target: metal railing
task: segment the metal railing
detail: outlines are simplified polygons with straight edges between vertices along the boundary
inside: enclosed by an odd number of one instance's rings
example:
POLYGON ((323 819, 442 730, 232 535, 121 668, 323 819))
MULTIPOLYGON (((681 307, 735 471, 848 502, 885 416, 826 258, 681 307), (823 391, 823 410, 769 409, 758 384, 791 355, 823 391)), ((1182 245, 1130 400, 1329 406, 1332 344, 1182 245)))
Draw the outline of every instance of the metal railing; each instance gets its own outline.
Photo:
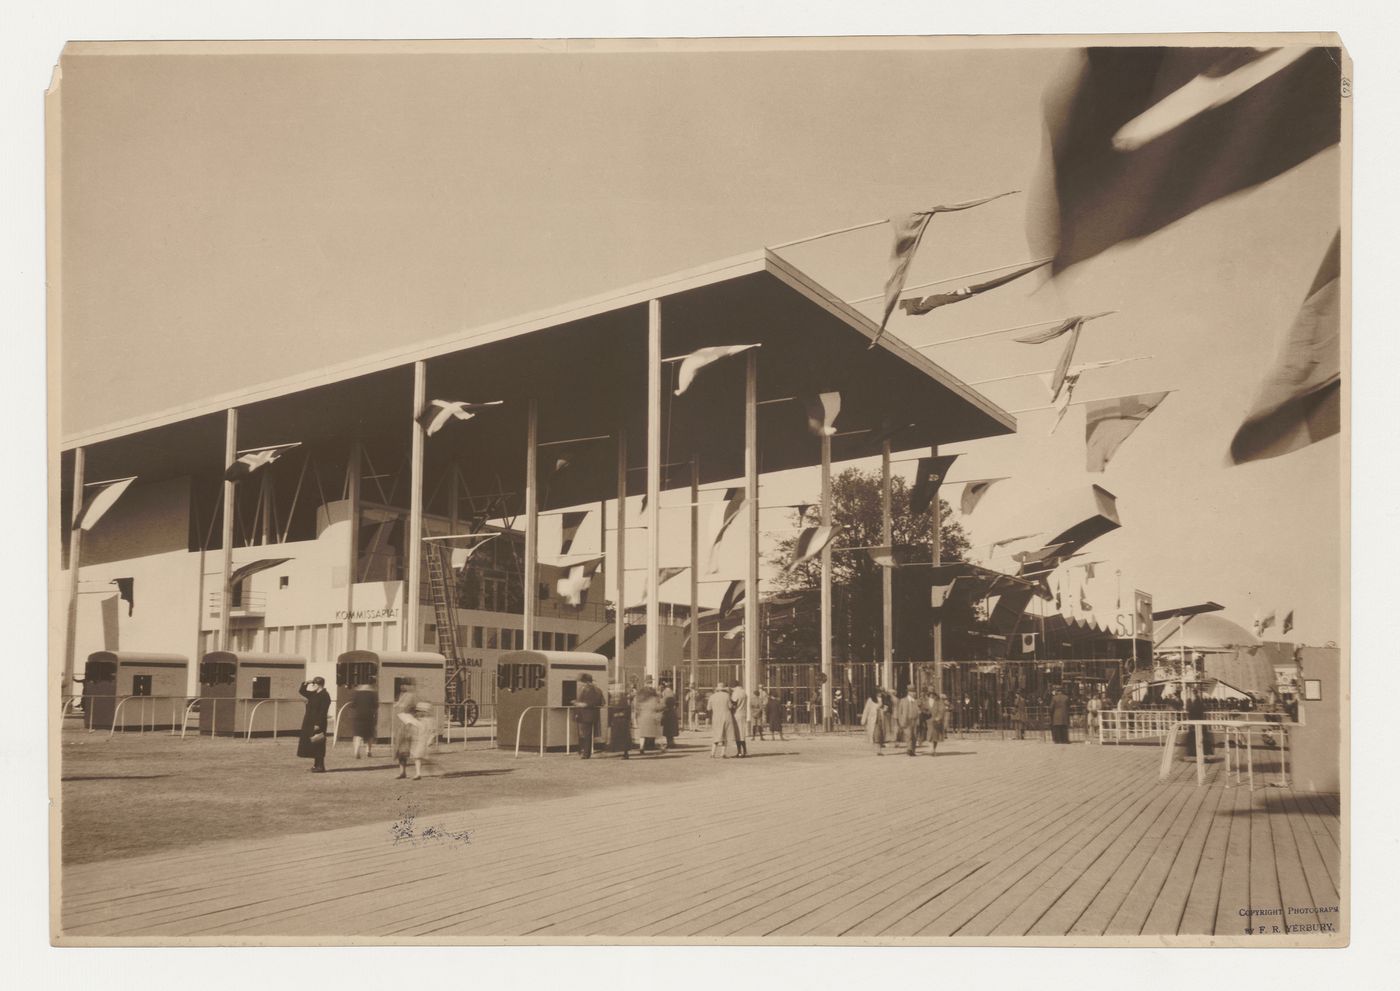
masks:
POLYGON ((1170 733, 1174 725, 1182 719, 1182 713, 1176 710, 1125 710, 1109 709, 1098 712, 1099 743, 1103 744, 1110 742, 1116 743, 1132 740, 1153 739, 1170 733))
POLYGON ((130 695, 120 697, 112 696, 108 698, 118 698, 112 714, 112 723, 108 737, 114 736, 118 728, 126 733, 127 727, 124 717, 119 723, 118 718, 128 703, 136 701, 141 709, 142 720, 138 725, 138 731, 144 733, 148 726, 153 733, 156 727, 155 719, 157 708, 154 703, 162 701, 170 703, 169 733, 174 736, 178 707, 188 696, 157 696, 130 695), (147 714, 151 718, 148 725, 146 718, 147 714))
POLYGON ((1163 752, 1159 769, 1159 780, 1166 780, 1170 775, 1177 738, 1181 731, 1188 730, 1194 733, 1197 787, 1204 783, 1205 757, 1205 734, 1213 729, 1219 731, 1221 744, 1225 754, 1225 784, 1229 787, 1233 778, 1240 784, 1247 775, 1251 792, 1255 788, 1254 777, 1253 737, 1256 731, 1268 734, 1279 733, 1278 749, 1281 761, 1279 787, 1288 787, 1289 724, 1269 719, 1239 719, 1226 717, 1200 720, 1181 720, 1174 725, 1164 741, 1163 752), (1243 741, 1245 769, 1241 769, 1239 750, 1243 741))
MULTIPOLYGON (((540 746, 539 755, 543 757, 547 748, 548 725, 547 712, 553 710, 561 710, 571 714, 574 710, 575 706, 551 706, 544 705, 526 707, 518 718, 515 739, 514 756, 518 759, 520 751, 520 738, 525 718, 532 710, 540 710, 540 746)), ((566 726, 564 745, 566 755, 570 753, 570 743, 575 727, 570 719, 566 726)))

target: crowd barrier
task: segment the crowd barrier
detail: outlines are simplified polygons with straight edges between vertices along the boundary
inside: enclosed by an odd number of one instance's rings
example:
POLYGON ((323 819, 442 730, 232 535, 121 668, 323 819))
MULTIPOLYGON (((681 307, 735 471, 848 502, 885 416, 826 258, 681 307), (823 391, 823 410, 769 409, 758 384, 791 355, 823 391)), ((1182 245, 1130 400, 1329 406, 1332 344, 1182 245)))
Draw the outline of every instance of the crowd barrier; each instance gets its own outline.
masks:
POLYGON ((1225 783, 1227 787, 1243 783, 1247 775, 1251 792, 1255 787, 1254 764, 1254 734, 1274 739, 1272 749, 1277 748, 1280 758, 1279 787, 1289 787, 1288 754, 1291 743, 1288 724, 1278 719, 1260 718, 1258 714, 1232 712, 1220 718, 1178 721, 1165 738, 1159 772, 1159 781, 1169 778, 1178 737, 1183 730, 1195 735, 1195 757, 1197 786, 1204 784, 1205 757, 1204 734, 1209 731, 1216 735, 1216 745, 1223 749, 1225 761, 1225 783))
MULTIPOLYGON (((527 707, 522 711, 517 723, 515 736, 514 755, 518 759, 520 751, 520 739, 525 719, 529 713, 536 710, 540 710, 540 730, 539 734, 540 744, 539 756, 543 756, 547 748, 548 724, 547 711, 556 710, 572 713, 574 706, 556 706, 540 705, 527 707)), ((566 755, 570 753, 571 739, 575 731, 575 724, 570 720, 564 734, 564 751, 566 755)))

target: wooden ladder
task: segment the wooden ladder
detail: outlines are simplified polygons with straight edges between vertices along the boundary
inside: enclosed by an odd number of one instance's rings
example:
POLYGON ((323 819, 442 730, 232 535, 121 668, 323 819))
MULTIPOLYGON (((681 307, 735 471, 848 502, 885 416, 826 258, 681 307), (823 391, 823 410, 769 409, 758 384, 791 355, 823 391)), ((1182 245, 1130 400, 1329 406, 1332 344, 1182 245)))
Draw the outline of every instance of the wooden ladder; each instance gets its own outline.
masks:
POLYGON ((426 560, 430 591, 435 617, 438 647, 446 661, 446 703, 449 713, 463 701, 461 690, 465 683, 465 671, 458 644, 458 631, 455 614, 455 582, 449 583, 450 563, 446 556, 450 550, 429 543, 423 549, 426 560))

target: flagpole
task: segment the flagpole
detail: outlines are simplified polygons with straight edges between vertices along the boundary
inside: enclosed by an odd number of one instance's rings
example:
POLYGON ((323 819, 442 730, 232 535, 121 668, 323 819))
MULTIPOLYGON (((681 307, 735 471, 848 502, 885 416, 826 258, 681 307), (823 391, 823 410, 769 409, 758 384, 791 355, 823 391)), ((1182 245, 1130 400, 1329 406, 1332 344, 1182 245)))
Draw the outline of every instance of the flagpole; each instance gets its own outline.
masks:
MULTIPOLYGON (((941 548, 941 486, 935 488, 931 502, 932 518, 932 535, 931 560, 934 567, 941 566, 942 553, 941 548)), ((943 636, 941 607, 934 620, 933 631, 934 674, 935 688, 941 695, 943 690, 942 665, 943 661, 943 636)), ((938 456, 938 446, 933 445, 933 456, 938 456)))
MULTIPOLYGON (((893 636, 893 613, 892 588, 893 568, 881 568, 882 578, 883 657, 882 683, 886 691, 894 691, 893 636)), ((892 547, 892 513, 891 444, 887 438, 882 444, 881 513, 882 544, 892 547)))
POLYGON ((809 242, 877 226, 888 222, 886 217, 865 222, 804 237, 775 245, 768 246, 767 251, 778 251, 790 247, 809 242))
POLYGON ((661 467, 661 350, 662 320, 660 299, 651 299, 648 304, 648 362, 646 487, 647 493, 648 561, 646 583, 646 674, 654 686, 660 677, 660 613, 659 590, 660 528, 659 502, 661 467))
POLYGON ((352 443, 349 464, 347 468, 347 510, 348 532, 345 617, 342 638, 343 651, 347 652, 353 649, 353 618, 354 588, 358 575, 358 559, 362 458, 361 445, 357 437, 352 443))
MULTIPOLYGON (((830 540, 821 552, 820 609, 820 650, 821 672, 825 678, 822 688, 822 704, 827 726, 831 725, 833 685, 832 549, 830 540)), ((821 521, 823 526, 832 526, 831 455, 831 436, 823 431, 821 438, 821 521)))
POLYGON ((758 586, 759 582, 759 545, 757 418, 757 351, 749 350, 746 357, 745 422, 745 481, 749 521, 747 575, 746 583, 744 664, 745 690, 751 693, 756 686, 759 642, 758 586))
MULTIPOLYGON (((420 593, 423 547, 423 478, 425 431, 418 418, 426 403, 426 361, 419 360, 414 362, 412 406, 410 411, 411 435, 410 498, 408 526, 408 537, 405 548, 407 571, 405 593, 405 619, 401 627, 401 649, 415 652, 419 649, 421 604, 420 593)), ((440 644, 446 631, 438 631, 438 639, 440 644)))
POLYGON ((525 650, 536 650, 535 635, 537 604, 538 475, 538 400, 532 396, 528 401, 527 416, 527 441, 525 495, 526 507, 525 556, 523 583, 523 646, 525 650))
MULTIPOLYGON (((690 652, 689 688, 693 688, 698 682, 699 642, 698 573, 699 537, 698 529, 699 521, 698 495, 700 476, 698 457, 691 457, 690 515, 690 625, 691 629, 690 652)), ((676 684, 673 688, 682 701, 686 696, 680 690, 680 686, 676 684)))
POLYGON ((617 437, 617 515, 615 586, 616 592, 614 657, 615 667, 614 682, 620 689, 625 690, 624 656, 626 625, 626 536, 627 464, 628 460, 626 430, 624 422, 619 422, 617 437))
MULTIPOLYGON (((219 647, 223 650, 230 650, 230 606, 232 598, 231 578, 232 568, 232 549, 236 504, 236 481, 225 480, 223 490, 222 553, 222 598, 220 608, 219 647)), ((238 409, 232 406, 226 413, 226 435, 224 465, 226 469, 234 463, 237 457, 238 409)))
POLYGON ((61 694, 68 694, 72 691, 76 659, 76 643, 78 616, 78 595, 82 537, 82 529, 77 525, 83 504, 85 465, 85 447, 77 447, 74 452, 72 503, 69 525, 69 589, 64 666, 61 685, 61 694))

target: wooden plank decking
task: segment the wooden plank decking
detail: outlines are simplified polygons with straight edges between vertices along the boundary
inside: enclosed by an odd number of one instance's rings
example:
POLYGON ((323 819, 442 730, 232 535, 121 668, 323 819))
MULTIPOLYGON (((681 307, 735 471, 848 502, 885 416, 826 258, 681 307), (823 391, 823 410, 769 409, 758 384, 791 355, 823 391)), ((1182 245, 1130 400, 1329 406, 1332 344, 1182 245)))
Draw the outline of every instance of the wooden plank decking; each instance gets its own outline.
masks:
POLYGON ((1237 937, 1262 929, 1261 942, 1291 933, 1313 943, 1337 942, 1342 925, 1340 830, 1336 800, 1273 787, 1226 787, 1217 764, 1199 789, 1191 766, 1179 762, 1169 782, 1158 781, 1156 747, 1059 746, 1015 741, 949 741, 941 757, 874 756, 852 737, 807 740, 827 759, 795 765, 779 755, 725 764, 724 773, 682 783, 619 784, 582 797, 546 799, 399 822, 397 836, 388 823, 276 838, 209 844, 176 852, 68 867, 63 879, 62 936, 64 942, 329 940, 563 942, 591 937, 624 941, 1043 940, 1066 936, 1124 942, 1149 937, 1237 937))

